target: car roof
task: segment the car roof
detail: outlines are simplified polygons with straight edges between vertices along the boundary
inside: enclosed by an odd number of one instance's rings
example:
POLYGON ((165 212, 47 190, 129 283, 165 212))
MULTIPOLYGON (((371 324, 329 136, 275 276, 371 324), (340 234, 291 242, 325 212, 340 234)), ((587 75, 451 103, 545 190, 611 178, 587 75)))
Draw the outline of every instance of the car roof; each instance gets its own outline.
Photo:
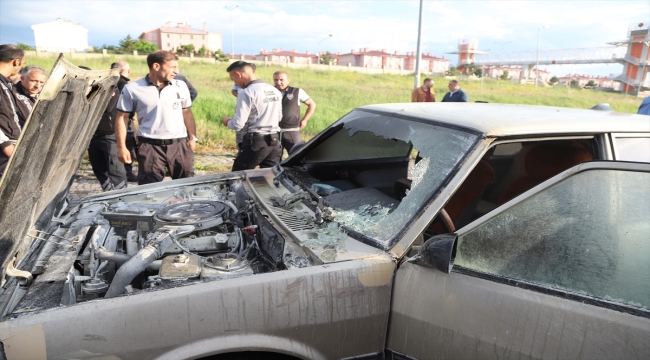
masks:
POLYGON ((394 114, 403 117, 413 117, 422 120, 447 124, 476 130, 489 137, 504 137, 520 135, 561 134, 587 134, 617 132, 650 132, 650 116, 608 111, 545 106, 520 105, 488 103, 394 103, 363 106, 361 109, 394 114))

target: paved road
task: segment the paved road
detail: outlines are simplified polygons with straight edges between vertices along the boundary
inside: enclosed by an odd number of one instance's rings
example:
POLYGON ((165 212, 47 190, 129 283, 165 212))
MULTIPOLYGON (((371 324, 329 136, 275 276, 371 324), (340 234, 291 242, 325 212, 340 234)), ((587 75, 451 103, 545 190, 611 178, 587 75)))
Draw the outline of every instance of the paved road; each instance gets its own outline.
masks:
MULTIPOLYGON (((102 191, 99 183, 94 176, 89 163, 87 159, 84 159, 80 167, 75 175, 75 178, 68 195, 68 200, 71 207, 77 204, 87 195, 99 193, 102 191)), ((199 154, 195 155, 195 168, 201 169, 219 167, 231 168, 234 158, 234 154, 227 154, 199 154)), ((194 170, 197 176, 217 173, 220 171, 206 170, 194 170)), ((133 187, 138 186, 137 182, 129 182, 127 187, 133 187)), ((134 172, 137 173, 137 166, 134 166, 134 172)), ((164 181, 171 180, 171 178, 166 177, 164 181)))

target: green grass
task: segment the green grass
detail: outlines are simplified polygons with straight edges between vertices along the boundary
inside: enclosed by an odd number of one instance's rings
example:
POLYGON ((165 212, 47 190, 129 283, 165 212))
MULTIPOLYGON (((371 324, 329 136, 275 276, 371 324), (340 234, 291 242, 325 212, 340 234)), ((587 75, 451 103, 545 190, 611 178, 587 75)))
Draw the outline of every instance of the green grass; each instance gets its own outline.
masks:
MULTIPOLYGON (((256 73, 258 77, 272 84, 272 73, 279 69, 285 69, 291 76, 291 85, 302 88, 313 98, 317 105, 316 111, 303 132, 303 138, 308 139, 356 107, 369 104, 405 102, 409 102, 413 84, 413 76, 387 74, 381 75, 373 75, 340 71, 317 71, 309 69, 288 69, 274 65, 270 66, 258 65, 256 73)), ((192 83, 197 89, 199 94, 192 108, 196 119, 198 136, 201 140, 200 152, 210 152, 227 149, 231 151, 235 148, 235 133, 221 124, 221 118, 234 115, 235 99, 230 92, 232 82, 225 71, 227 63, 212 64, 199 62, 189 63, 181 61, 180 70, 192 83)), ((559 87, 537 87, 514 84, 508 81, 485 79, 482 85, 480 81, 462 81, 461 86, 472 102, 477 100, 499 103, 542 105, 581 108, 588 108, 599 103, 609 103, 614 110, 622 112, 636 113, 641 100, 636 100, 634 96, 617 93, 559 87)), ((70 59, 74 64, 87 66, 93 69, 109 68, 110 64, 123 58, 108 57, 93 59, 70 59)), ((148 72, 146 60, 127 58, 132 70, 131 79, 138 79, 148 72)), ((448 80, 434 77, 436 98, 439 102, 446 92, 448 80)), ((41 58, 33 57, 27 59, 27 64, 36 64, 50 70, 54 62, 55 58, 41 58)))

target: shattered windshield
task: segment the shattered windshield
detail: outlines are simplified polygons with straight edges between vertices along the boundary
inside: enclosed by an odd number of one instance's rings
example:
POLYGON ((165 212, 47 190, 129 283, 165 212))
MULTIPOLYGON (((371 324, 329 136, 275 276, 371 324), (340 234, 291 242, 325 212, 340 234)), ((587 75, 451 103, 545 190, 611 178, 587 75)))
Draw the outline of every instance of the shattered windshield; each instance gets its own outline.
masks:
MULTIPOLYGON (((360 110, 355 110, 335 124, 336 132, 309 149, 302 159, 302 183, 310 186, 312 190, 322 196, 329 210, 326 217, 328 229, 332 230, 334 225, 362 234, 380 247, 388 249, 396 241, 397 237, 429 202, 451 173, 471 149, 477 140, 478 134, 470 130, 463 131, 415 119, 406 119, 360 110)), ((337 230, 334 237, 338 239, 340 235, 337 230)))

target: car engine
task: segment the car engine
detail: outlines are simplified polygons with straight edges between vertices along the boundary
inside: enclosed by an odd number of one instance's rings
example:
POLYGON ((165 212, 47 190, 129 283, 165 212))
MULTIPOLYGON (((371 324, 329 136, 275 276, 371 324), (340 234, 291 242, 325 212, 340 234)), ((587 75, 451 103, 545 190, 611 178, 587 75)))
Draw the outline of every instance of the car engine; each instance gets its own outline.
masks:
MULTIPOLYGON (((239 182, 234 181, 158 191, 126 196, 108 201, 85 203, 71 219, 67 238, 75 228, 80 233, 85 232, 85 240, 80 244, 73 268, 68 277, 68 302, 72 303, 99 298, 109 298, 137 291, 197 282, 235 277, 281 270, 286 268, 283 258, 284 239, 266 220, 239 182)), ((300 267, 313 265, 312 257, 306 256, 298 261, 300 267)), ((294 267, 297 258, 292 254, 294 267)))

